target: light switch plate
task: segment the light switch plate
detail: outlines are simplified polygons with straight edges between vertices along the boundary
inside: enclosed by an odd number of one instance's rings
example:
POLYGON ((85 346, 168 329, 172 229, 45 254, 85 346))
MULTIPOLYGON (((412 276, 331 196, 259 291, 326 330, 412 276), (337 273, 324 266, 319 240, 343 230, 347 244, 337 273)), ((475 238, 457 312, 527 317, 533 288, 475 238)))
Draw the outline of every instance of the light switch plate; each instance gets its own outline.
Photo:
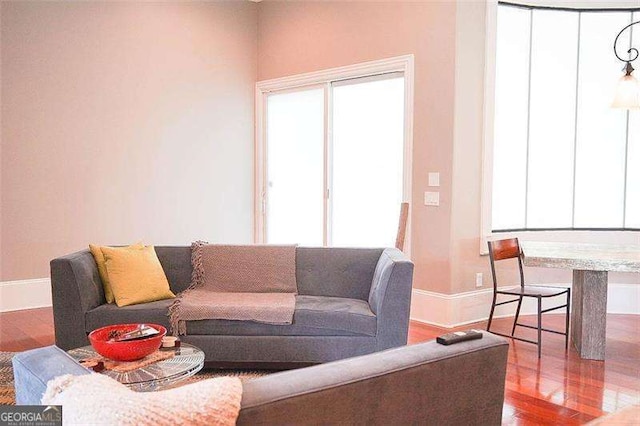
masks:
POLYGON ((428 175, 428 186, 433 187, 439 187, 440 185, 440 176, 439 172, 429 172, 428 175))
POLYGON ((424 195, 424 204, 428 206, 439 206, 439 192, 425 192, 424 195))

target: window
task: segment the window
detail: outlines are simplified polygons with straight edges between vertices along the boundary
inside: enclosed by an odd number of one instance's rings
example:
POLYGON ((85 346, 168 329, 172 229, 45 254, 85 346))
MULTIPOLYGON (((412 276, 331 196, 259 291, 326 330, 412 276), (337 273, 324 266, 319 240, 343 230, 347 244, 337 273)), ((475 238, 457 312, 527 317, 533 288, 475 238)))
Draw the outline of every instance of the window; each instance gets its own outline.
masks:
POLYGON ((351 246, 394 246, 400 205, 410 195, 410 164, 408 160, 410 151, 410 96, 408 92, 412 82, 412 56, 320 72, 311 79, 306 75, 258 83, 258 124, 256 202, 256 241, 280 244, 351 246))
MULTIPOLYGON (((613 39, 623 27, 640 18, 640 10, 597 11, 524 7, 499 3, 497 14, 496 52, 491 225, 492 231, 597 229, 640 230, 640 113, 610 108, 616 84, 622 73, 622 64, 612 52, 613 39)), ((640 44, 640 33, 626 30, 621 36, 618 44, 625 49, 640 44)))

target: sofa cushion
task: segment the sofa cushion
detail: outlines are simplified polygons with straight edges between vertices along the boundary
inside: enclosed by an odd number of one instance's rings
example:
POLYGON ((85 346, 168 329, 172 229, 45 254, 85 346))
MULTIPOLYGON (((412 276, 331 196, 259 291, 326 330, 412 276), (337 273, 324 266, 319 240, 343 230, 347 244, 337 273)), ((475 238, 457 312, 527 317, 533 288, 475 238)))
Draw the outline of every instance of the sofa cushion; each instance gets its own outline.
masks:
POLYGON ((170 285, 172 291, 176 294, 187 289, 191 282, 192 271, 191 260, 191 246, 156 246, 155 250, 170 285))
POLYGON ((368 300, 372 283, 374 271, 383 249, 326 247, 298 247, 296 253, 296 275, 298 294, 313 296, 325 296, 349 298, 368 300))
POLYGON ((371 311, 367 302, 361 300, 335 297, 297 295, 296 300, 296 306, 292 325, 276 325, 239 321, 215 320, 187 321, 187 335, 206 335, 210 334, 223 335, 269 336, 290 335, 306 336, 313 335, 327 336, 342 335, 361 335, 376 336, 376 317, 371 311))
MULTIPOLYGON (((216 320, 187 321, 187 335, 224 335, 247 336, 282 336, 286 335, 307 336, 367 335, 375 337, 377 329, 376 319, 367 302, 355 299, 333 297, 297 295, 296 306, 292 325, 275 325, 244 321, 216 320)), ((172 300, 163 300, 150 303, 127 306, 119 308, 112 304, 105 304, 88 312, 86 318, 86 328, 87 332, 109 324, 132 322, 153 322, 169 327, 167 313, 172 300)))
POLYGON ((121 307, 117 307, 115 304, 104 304, 87 312, 85 319, 85 326, 87 333, 103 326, 122 323, 137 323, 141 322, 154 323, 162 325, 169 329, 169 319, 167 315, 169 306, 174 302, 174 299, 167 299, 158 301, 121 307))

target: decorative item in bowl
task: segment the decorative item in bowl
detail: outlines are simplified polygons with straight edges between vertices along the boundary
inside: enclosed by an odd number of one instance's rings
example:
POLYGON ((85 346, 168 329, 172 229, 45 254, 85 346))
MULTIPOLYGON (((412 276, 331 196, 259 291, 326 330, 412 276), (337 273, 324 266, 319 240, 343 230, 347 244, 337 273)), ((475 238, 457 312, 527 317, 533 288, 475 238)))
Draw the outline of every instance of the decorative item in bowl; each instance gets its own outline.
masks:
POLYGON ((166 328, 157 324, 120 324, 103 327, 95 330, 90 333, 88 337, 92 346, 96 352, 106 358, 118 361, 132 361, 140 359, 152 353, 160 348, 162 342, 162 338, 166 335, 166 328))

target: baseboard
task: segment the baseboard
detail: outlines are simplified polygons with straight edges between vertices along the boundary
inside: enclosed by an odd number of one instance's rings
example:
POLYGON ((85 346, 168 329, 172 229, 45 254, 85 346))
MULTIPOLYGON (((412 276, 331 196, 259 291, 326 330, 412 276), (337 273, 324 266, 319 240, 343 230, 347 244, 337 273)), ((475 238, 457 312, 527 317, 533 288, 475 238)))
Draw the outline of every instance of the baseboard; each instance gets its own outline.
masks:
MULTIPOLYGON (((493 290, 490 288, 455 294, 445 294, 418 289, 413 289, 411 307, 411 320, 446 328, 451 328, 481 321, 487 319, 491 305, 493 290)), ((640 285, 632 284, 622 284, 610 283, 608 287, 607 313, 640 315, 640 285)), ((514 316, 515 311, 515 303, 496 307, 495 318, 514 316)), ((535 298, 525 298, 520 313, 524 315, 536 314, 537 308, 535 298)), ((543 307, 548 303, 554 302, 545 301, 543 307)))
MULTIPOLYGON (((411 319, 417 321, 445 328, 450 328, 486 320, 491 306, 492 289, 485 289, 455 294, 445 294, 418 289, 413 289, 411 307, 411 319)), ((0 282, 0 312, 4 312, 52 306, 50 278, 45 278, 0 282)), ((640 315, 640 285, 609 283, 608 294, 607 313, 626 314, 640 315)), ((513 316, 515 304, 496 307, 495 318, 513 316)), ((521 311, 523 315, 536 314, 535 301, 528 297, 524 302, 521 311)))
POLYGON ((11 281, 0 282, 0 312, 6 312, 27 309, 31 309, 52 306, 51 286, 49 277, 48 278, 35 279, 11 281))

